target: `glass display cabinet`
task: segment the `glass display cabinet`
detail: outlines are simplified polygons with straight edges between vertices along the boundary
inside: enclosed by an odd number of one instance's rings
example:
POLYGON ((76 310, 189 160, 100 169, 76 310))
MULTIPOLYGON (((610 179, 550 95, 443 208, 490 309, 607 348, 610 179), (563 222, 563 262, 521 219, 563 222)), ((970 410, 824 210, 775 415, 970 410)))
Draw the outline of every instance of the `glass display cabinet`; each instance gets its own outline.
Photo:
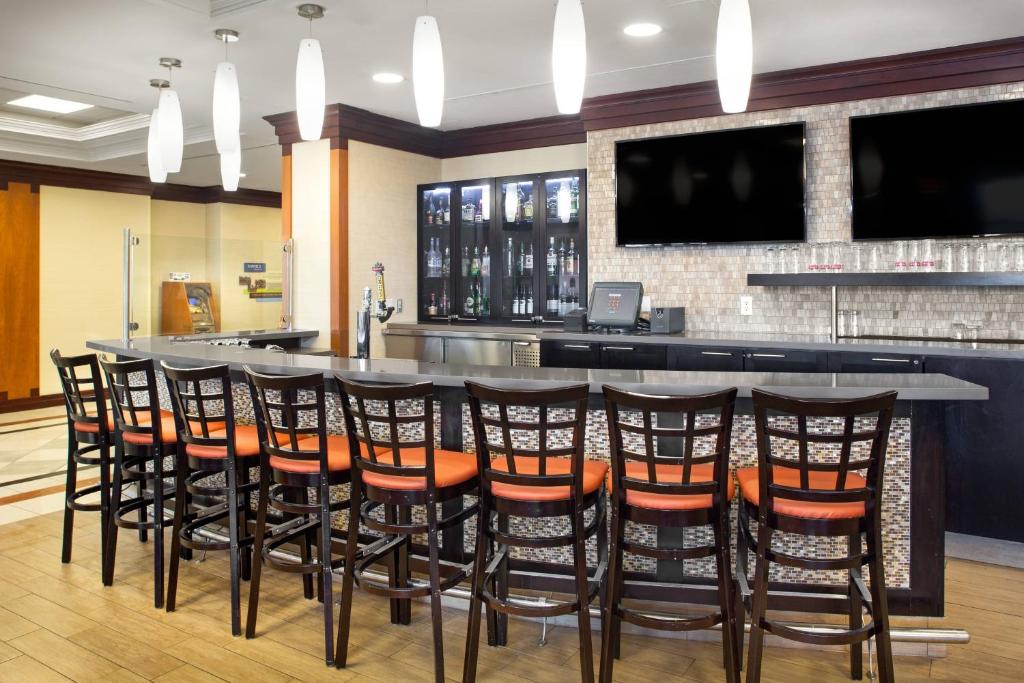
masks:
POLYGON ((586 246, 585 171, 572 171, 474 180, 419 186, 418 240, 421 257, 418 319, 422 322, 560 323, 567 312, 586 304, 586 246))

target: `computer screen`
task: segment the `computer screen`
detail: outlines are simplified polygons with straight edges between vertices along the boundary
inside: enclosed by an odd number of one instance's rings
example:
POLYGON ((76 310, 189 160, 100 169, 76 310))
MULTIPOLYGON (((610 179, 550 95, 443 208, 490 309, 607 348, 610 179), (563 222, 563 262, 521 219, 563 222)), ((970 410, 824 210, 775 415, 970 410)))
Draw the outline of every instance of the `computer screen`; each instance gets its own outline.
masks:
POLYGON ((598 326, 631 328, 635 326, 640 310, 643 294, 643 287, 641 282, 600 282, 593 285, 588 313, 589 322, 598 326))

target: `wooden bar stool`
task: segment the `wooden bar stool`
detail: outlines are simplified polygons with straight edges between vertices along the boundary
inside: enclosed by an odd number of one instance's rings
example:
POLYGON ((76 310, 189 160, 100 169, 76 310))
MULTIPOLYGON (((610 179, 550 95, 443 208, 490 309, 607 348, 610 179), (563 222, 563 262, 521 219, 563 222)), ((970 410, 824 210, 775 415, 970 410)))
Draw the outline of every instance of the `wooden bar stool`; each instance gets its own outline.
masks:
POLYGON ((752 604, 747 681, 759 681, 765 632, 812 645, 851 645, 851 677, 858 680, 862 674, 862 643, 874 635, 877 646, 879 679, 884 683, 894 681, 885 580, 881 520, 881 503, 884 463, 897 392, 888 392, 864 398, 843 400, 808 400, 781 396, 756 389, 752 391, 759 467, 739 469, 737 476, 741 492, 737 575, 744 598, 752 604), (838 633, 811 633, 767 619, 769 562, 807 570, 846 570, 848 575, 849 629, 838 633), (848 552, 846 557, 818 559, 797 556, 771 547, 774 531, 811 536, 848 537, 848 552), (752 597, 747 583, 747 546, 753 545, 757 556, 752 597), (866 587, 860 571, 864 565, 870 568, 871 590, 866 587), (756 516, 758 526, 756 543, 749 527, 750 515, 756 516), (862 624, 862 607, 867 609, 872 621, 862 624), (861 550, 861 534, 866 538, 866 551, 861 550))
POLYGON ((166 611, 173 612, 175 608, 181 548, 204 551, 228 550, 230 555, 231 632, 236 636, 240 634, 240 580, 250 576, 253 537, 247 532, 250 515, 250 495, 259 485, 251 480, 251 470, 259 465, 260 448, 258 431, 255 425, 236 425, 230 375, 227 365, 190 369, 174 368, 163 362, 161 366, 166 379, 175 419, 178 442, 176 461, 177 471, 171 554, 168 582, 166 611), (228 542, 196 538, 195 532, 204 526, 225 521, 226 517, 228 542), (193 496, 225 501, 208 507, 187 510, 187 501, 193 496), (211 483, 209 478, 223 473, 225 485, 211 483))
POLYGON ((611 453, 611 544, 609 577, 603 622, 600 681, 611 683, 614 660, 618 654, 622 620, 645 628, 670 631, 692 631, 722 625, 723 656, 727 682, 739 681, 739 653, 734 641, 735 625, 734 604, 735 588, 731 571, 729 504, 735 489, 729 466, 730 444, 736 389, 695 396, 658 396, 633 393, 603 386, 611 453), (692 619, 649 614, 623 605, 624 576, 622 556, 626 553, 657 559, 678 561, 714 557, 717 565, 718 612, 692 619), (715 538, 712 544, 677 549, 657 548, 624 539, 627 520, 638 524, 678 528, 711 526, 715 538), (682 418, 682 427, 655 426, 656 415, 673 414, 682 418), (672 439, 681 440, 681 457, 656 452, 655 438, 659 448, 671 449, 672 439))
POLYGON ((165 469, 164 457, 175 455, 176 433, 173 414, 160 409, 154 366, 150 359, 115 362, 100 359, 100 364, 104 373, 113 408, 115 424, 123 446, 115 451, 115 455, 105 584, 110 585, 113 580, 118 528, 153 530, 154 552, 154 606, 161 609, 164 605, 164 528, 171 518, 165 515, 164 505, 173 497, 173 490, 165 490, 164 481, 177 475, 175 469, 165 469), (122 501, 122 485, 133 481, 140 485, 139 496, 122 501), (132 512, 139 514, 137 522, 127 518, 132 512), (146 509, 151 506, 153 515, 148 516, 146 509))
POLYGON ((101 534, 101 575, 106 579, 108 529, 110 516, 110 449, 115 447, 116 429, 113 417, 108 411, 97 357, 94 353, 64 358, 56 348, 49 354, 57 370, 63 392, 68 421, 68 451, 65 507, 62 538, 62 564, 71 562, 75 511, 100 512, 101 534), (79 464, 99 467, 99 484, 77 488, 77 468, 79 464), (100 497, 100 503, 84 503, 80 499, 98 493, 100 497))
POLYGON ((342 566, 342 559, 332 559, 330 514, 349 507, 349 500, 331 501, 331 489, 350 482, 350 457, 347 437, 328 436, 325 403, 325 383, 323 375, 273 376, 257 373, 245 366, 245 372, 255 410, 261 448, 259 492, 253 553, 255 562, 252 568, 245 637, 255 637, 262 563, 281 571, 303 575, 306 599, 313 598, 307 579, 315 575, 319 578, 319 596, 323 603, 325 659, 328 666, 334 663, 332 570, 342 566), (289 543, 298 543, 302 555, 299 562, 276 558, 273 551, 289 543), (271 528, 267 528, 268 507, 293 518, 271 528), (311 558, 310 540, 316 538, 317 558, 311 558), (315 501, 308 501, 307 492, 315 489, 315 501))
POLYGON ((531 617, 548 617, 576 613, 579 627, 581 679, 594 681, 589 604, 601 589, 608 566, 605 487, 608 464, 584 458, 584 444, 589 386, 585 384, 547 390, 507 390, 466 382, 473 424, 479 471, 480 505, 463 680, 476 680, 481 602, 487 607, 490 630, 498 631, 497 643, 504 641, 503 627, 492 614, 531 617), (507 591, 511 547, 536 548, 572 548, 575 599, 552 606, 527 606, 509 599, 507 591), (570 534, 529 537, 509 531, 509 517, 537 520, 554 517, 569 518, 570 534), (588 577, 586 541, 596 535, 598 564, 592 577, 588 577), (584 512, 594 509, 594 516, 589 525, 585 523, 584 512))
POLYGON ((441 593, 461 583, 470 573, 470 566, 447 564, 445 575, 441 576, 439 532, 455 528, 478 511, 476 504, 439 519, 437 506, 477 491, 477 459, 470 454, 434 448, 433 384, 428 382, 411 385, 367 385, 338 378, 350 452, 359 454, 353 461, 352 490, 336 657, 338 667, 346 666, 353 583, 357 583, 365 591, 407 604, 414 598, 430 596, 435 681, 445 681, 441 593), (427 534, 427 562, 429 581, 415 585, 406 574, 413 534, 427 534), (384 560, 397 569, 387 585, 368 576, 365 569, 384 560), (361 526, 384 535, 358 552, 359 530, 361 526), (423 506, 427 523, 412 520, 412 509, 423 506), (373 513, 383 507, 383 522, 373 513))

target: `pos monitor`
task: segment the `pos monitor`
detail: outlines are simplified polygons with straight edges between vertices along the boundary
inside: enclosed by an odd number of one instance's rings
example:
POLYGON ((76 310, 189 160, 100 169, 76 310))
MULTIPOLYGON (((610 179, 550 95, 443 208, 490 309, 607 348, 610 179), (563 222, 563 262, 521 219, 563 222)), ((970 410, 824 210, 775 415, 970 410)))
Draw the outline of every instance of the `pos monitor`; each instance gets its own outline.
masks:
POLYGON ((598 282, 593 285, 588 310, 588 319, 591 324, 603 327, 631 329, 635 327, 641 308, 643 296, 643 287, 641 282, 598 282))

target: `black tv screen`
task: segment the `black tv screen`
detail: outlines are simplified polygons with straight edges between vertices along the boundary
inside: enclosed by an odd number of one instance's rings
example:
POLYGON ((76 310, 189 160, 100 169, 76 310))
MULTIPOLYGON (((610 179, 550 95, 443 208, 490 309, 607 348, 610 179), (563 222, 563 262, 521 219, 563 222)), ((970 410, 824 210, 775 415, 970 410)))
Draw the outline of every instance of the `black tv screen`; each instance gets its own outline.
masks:
POLYGON ((616 235, 619 246, 785 241, 801 241, 805 236, 804 191, 804 123, 791 124, 618 142, 616 148, 616 235))
POLYGON ((850 124, 854 239, 907 239, 1024 233, 1024 100, 851 118, 850 124))

